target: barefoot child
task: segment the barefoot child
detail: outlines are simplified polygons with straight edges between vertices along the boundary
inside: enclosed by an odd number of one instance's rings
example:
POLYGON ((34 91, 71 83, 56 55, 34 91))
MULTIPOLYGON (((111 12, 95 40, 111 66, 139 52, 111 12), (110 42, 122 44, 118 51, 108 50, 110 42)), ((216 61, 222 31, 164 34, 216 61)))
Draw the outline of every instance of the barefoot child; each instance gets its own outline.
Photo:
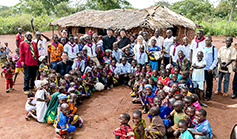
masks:
POLYGON ((28 120, 29 120, 30 115, 31 116, 35 118, 36 120, 36 112, 35 114, 36 110, 35 112, 36 108, 36 103, 35 96, 33 91, 29 91, 27 95, 28 98, 26 104, 25 103, 25 108, 27 112, 25 119, 28 120))
POLYGON ((114 134, 116 139, 135 139, 135 136, 133 131, 131 127, 128 123, 130 121, 130 117, 129 114, 125 113, 122 113, 119 118, 120 127, 114 130, 113 134, 114 134))
POLYGON ((192 78, 195 90, 196 90, 196 94, 199 94, 200 98, 200 104, 201 106, 205 106, 206 107, 207 105, 203 103, 204 97, 204 82, 205 78, 204 73, 204 69, 206 65, 206 61, 203 58, 203 52, 201 51, 200 50, 197 54, 197 59, 193 64, 192 66, 194 69, 192 74, 192 78))
POLYGON ((133 120, 132 120, 134 124, 133 130, 135 135, 135 139, 145 139, 145 130, 146 126, 145 121, 146 120, 142 119, 142 112, 138 110, 135 110, 133 113, 133 120))
POLYGON ((20 71, 22 71, 23 74, 24 72, 24 70, 21 63, 19 59, 20 59, 19 54, 19 48, 18 48, 15 50, 16 54, 14 57, 15 67, 15 72, 14 79, 13 83, 15 83, 17 76, 20 71))
POLYGON ((159 115, 160 111, 159 107, 152 107, 150 111, 150 113, 152 117, 152 121, 150 125, 146 128, 145 133, 146 131, 146 136, 149 137, 153 138, 151 139, 156 139, 163 138, 166 134, 166 128, 164 124, 162 119, 161 119, 159 115))
POLYGON ((10 88, 10 90, 14 90, 13 87, 13 78, 14 70, 10 67, 9 62, 5 62, 5 67, 2 72, 4 75, 5 73, 6 85, 6 93, 10 92, 9 91, 10 88))

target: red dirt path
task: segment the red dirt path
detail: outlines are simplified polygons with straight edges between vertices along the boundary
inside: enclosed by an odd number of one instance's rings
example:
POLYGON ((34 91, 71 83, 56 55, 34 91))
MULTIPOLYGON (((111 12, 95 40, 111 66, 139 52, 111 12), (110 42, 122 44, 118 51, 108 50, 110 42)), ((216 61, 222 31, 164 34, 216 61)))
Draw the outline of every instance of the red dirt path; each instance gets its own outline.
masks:
MULTIPOLYGON (((82 129, 77 129, 74 135, 74 138, 91 139, 97 138, 102 139, 109 139, 114 138, 112 133, 114 129, 118 127, 118 118, 121 113, 126 112, 130 114, 136 109, 140 109, 140 105, 135 105, 131 103, 131 99, 128 95, 130 91, 127 87, 123 86, 119 86, 109 91, 99 92, 94 93, 90 99, 84 101, 83 105, 80 105, 78 113, 84 120, 84 125, 82 129)), ((46 138, 48 139, 56 137, 53 126, 51 125, 38 123, 33 120, 29 121, 25 121, 24 117, 26 112, 24 106, 25 108, 26 97, 23 93, 23 74, 20 74, 14 87, 16 91, 11 91, 9 94, 5 93, 5 82, 4 78, 0 78, 0 139, 9 139, 13 138, 16 139, 23 139, 30 138, 39 139, 46 138)), ((237 121, 236 117, 237 109, 233 108, 228 108, 227 105, 237 104, 237 99, 233 101, 230 97, 224 98, 221 96, 213 96, 212 100, 207 103, 209 107, 204 109, 206 109, 208 113, 207 119, 210 121, 214 134, 214 138, 223 139, 228 139, 232 128, 237 121)), ((11 50, 15 50, 15 40, 14 35, 5 35, 0 37, 0 42, 8 42, 11 50)), ((213 40, 214 40, 213 44, 218 48, 225 45, 221 37, 214 37, 213 40)), ((230 81, 230 86, 228 94, 231 95, 232 89, 232 84, 230 81)), ((143 115, 147 123, 147 125, 149 121, 146 115, 143 115)), ((51 36, 51 32, 46 32, 46 35, 51 36)), ((214 82, 214 91, 216 88, 216 82, 214 82)), ((233 76, 232 74, 231 81, 232 81, 233 76)), ((132 122, 129 123, 133 126, 132 122)), ((235 42, 237 41, 235 38, 235 42)))

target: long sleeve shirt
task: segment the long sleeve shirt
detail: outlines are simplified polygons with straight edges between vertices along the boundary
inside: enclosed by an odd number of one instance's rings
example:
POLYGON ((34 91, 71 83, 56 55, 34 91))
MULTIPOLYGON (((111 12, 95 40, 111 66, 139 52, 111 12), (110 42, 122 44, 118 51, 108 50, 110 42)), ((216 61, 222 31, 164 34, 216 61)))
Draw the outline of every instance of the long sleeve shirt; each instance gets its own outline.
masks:
POLYGON ((19 47, 20 49, 20 61, 21 63, 27 65, 25 66, 30 66, 37 65, 37 61, 39 54, 38 55, 38 50, 37 46, 35 42, 32 42, 34 53, 35 58, 33 58, 30 48, 30 44, 27 42, 25 41, 21 43, 19 47))
POLYGON ((78 70, 79 70, 83 73, 85 69, 85 61, 84 60, 78 61, 80 60, 76 60, 76 62, 75 60, 72 66, 72 69, 78 68, 78 70))
POLYGON ((123 51, 119 49, 118 49, 115 51, 114 49, 112 52, 112 58, 115 58, 116 59, 119 64, 120 62, 121 57, 122 59, 123 51))
POLYGON ((136 59, 138 64, 142 64, 143 65, 148 62, 148 57, 146 53, 145 52, 143 53, 137 52, 135 55, 135 59, 136 59))
POLYGON ((203 53, 204 51, 204 59, 206 62, 206 68, 205 66, 204 70, 209 70, 209 69, 213 70, 216 66, 218 62, 218 50, 212 45, 210 48, 206 47, 205 46, 203 53), (214 49, 212 48, 214 47, 214 49))
POLYGON ((96 51, 96 45, 93 43, 91 47, 86 44, 84 47, 86 50, 87 48, 87 55, 92 58, 97 56, 96 51))

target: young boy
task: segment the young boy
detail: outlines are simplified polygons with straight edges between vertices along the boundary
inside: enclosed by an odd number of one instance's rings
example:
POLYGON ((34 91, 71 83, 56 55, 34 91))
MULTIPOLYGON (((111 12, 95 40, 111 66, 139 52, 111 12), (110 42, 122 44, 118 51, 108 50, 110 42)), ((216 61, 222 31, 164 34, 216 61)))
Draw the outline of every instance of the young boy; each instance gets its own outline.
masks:
POLYGON ((163 138, 166 134, 166 128, 164 124, 162 119, 161 119, 159 115, 160 111, 159 107, 152 107, 150 111, 150 113, 152 117, 152 121, 151 123, 146 130, 145 129, 146 135, 147 137, 151 137, 153 139, 163 138))
POLYGON ((185 80, 186 84, 189 89, 190 92, 193 93, 193 85, 192 81, 189 77, 189 71, 184 71, 182 74, 182 79, 185 80))
POLYGON ((128 63, 132 64, 131 63, 133 59, 134 54, 130 52, 129 48, 127 48, 126 47, 125 52, 123 55, 124 58, 125 56, 128 62, 128 63))
POLYGON ((145 99, 144 104, 143 105, 145 109, 144 108, 143 113, 147 113, 147 112, 150 108, 154 106, 153 100, 156 95, 156 94, 152 92, 152 86, 150 84, 146 84, 145 87, 145 93, 146 95, 144 99, 145 99))
POLYGON ((74 62, 72 66, 72 69, 76 69, 82 72, 83 73, 85 69, 85 61, 83 59, 83 55, 80 53, 77 54, 78 58, 75 60, 74 61, 74 62))
POLYGON ((200 98, 200 105, 204 106, 206 107, 207 105, 203 103, 202 102, 204 98, 204 82, 205 80, 204 71, 205 73, 204 69, 206 65, 206 61, 203 58, 203 52, 201 51, 200 50, 197 54, 197 59, 192 65, 193 69, 194 68, 193 72, 192 77, 193 84, 196 91, 196 94, 199 94, 200 98))
POLYGON ((72 124, 69 124, 70 111, 69 106, 67 103, 63 103, 61 106, 61 110, 59 114, 58 114, 54 123, 55 130, 57 134, 58 134, 62 137, 66 137, 70 139, 72 139, 72 135, 71 137, 70 133, 75 131, 76 127, 71 125, 72 124))
POLYGON ((133 120, 134 125, 133 129, 135 136, 136 139, 144 139, 145 137, 145 130, 146 126, 145 121, 146 120, 142 119, 142 112, 138 110, 135 110, 133 113, 133 118, 132 122, 133 120))
POLYGON ((9 53, 13 53, 8 46, 8 43, 7 42, 3 43, 5 44, 5 51, 7 58, 9 55, 9 53))
POLYGON ((131 127, 128 123, 130 120, 130 115, 126 113, 122 113, 119 118, 120 127, 114 130, 113 134, 114 134, 116 139, 135 139, 135 136, 133 131, 131 127))
POLYGON ((2 72, 3 73, 5 74, 6 84, 6 92, 7 94, 9 92, 9 88, 10 90, 14 90, 13 87, 13 81, 12 77, 13 79, 14 70, 10 67, 9 62, 5 62, 5 67, 2 72))
POLYGON ((179 137, 179 139, 193 139, 193 137, 191 133, 187 130, 188 126, 188 122, 186 120, 182 119, 180 121, 179 119, 178 125, 178 129, 179 133, 181 133, 181 135, 179 137))
POLYGON ((114 42, 116 43, 113 43, 113 49, 112 54, 112 58, 116 59, 119 64, 120 62, 121 57, 122 59, 123 51, 118 48, 118 43, 114 42))
POLYGON ((144 51, 144 46, 142 46, 139 48, 140 52, 137 52, 135 55, 135 60, 137 60, 137 63, 143 65, 145 65, 148 61, 148 57, 146 53, 144 51))
POLYGON ((169 117, 171 116, 173 117, 174 125, 167 129, 168 134, 169 133, 172 133, 176 131, 177 129, 178 131, 178 124, 179 120, 184 119, 186 120, 186 114, 183 112, 184 104, 181 100, 179 100, 175 102, 173 108, 174 106, 174 109, 171 113, 169 117))
POLYGON ((194 137, 196 139, 209 139, 213 137, 213 135, 211 127, 209 122, 206 118, 207 113, 206 110, 202 109, 198 109, 195 114, 194 125, 196 127, 189 129, 189 130, 194 137))

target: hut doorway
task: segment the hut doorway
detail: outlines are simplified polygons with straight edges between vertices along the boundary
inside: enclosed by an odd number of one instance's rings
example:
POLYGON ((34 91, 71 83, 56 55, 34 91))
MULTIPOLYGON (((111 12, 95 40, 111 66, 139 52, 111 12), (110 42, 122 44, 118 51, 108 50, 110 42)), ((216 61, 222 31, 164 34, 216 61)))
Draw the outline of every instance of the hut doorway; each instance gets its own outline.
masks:
POLYGON ((79 27, 79 33, 81 34, 85 34, 86 32, 85 31, 85 27, 79 27))
POLYGON ((107 29, 98 29, 98 35, 102 35, 103 36, 107 35, 106 30, 107 29))
POLYGON ((167 28, 169 29, 173 32, 173 36, 178 36, 178 32, 177 31, 178 27, 176 26, 172 27, 174 28, 167 28))
POLYGON ((68 35, 71 34, 72 34, 72 27, 68 27, 67 29, 68 31, 68 35))

